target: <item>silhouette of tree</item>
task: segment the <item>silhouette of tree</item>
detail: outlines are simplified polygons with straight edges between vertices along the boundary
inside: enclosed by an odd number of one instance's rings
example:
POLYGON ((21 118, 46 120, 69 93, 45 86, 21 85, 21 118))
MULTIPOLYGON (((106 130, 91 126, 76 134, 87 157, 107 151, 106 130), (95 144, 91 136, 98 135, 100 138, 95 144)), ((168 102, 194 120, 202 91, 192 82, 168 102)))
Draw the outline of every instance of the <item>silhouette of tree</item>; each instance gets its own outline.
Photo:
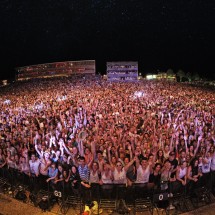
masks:
POLYGON ((179 76, 180 80, 181 83, 183 77, 185 77, 185 75, 184 71, 180 69, 179 71, 178 69, 177 76, 179 76))
POLYGON ((167 71, 167 75, 173 75, 174 73, 172 69, 170 67, 167 71))
POLYGON ((200 77, 198 73, 196 73, 192 76, 192 80, 196 81, 200 80, 200 77))
POLYGON ((192 80, 192 76, 190 72, 187 72, 186 75, 186 77, 190 83, 192 80))

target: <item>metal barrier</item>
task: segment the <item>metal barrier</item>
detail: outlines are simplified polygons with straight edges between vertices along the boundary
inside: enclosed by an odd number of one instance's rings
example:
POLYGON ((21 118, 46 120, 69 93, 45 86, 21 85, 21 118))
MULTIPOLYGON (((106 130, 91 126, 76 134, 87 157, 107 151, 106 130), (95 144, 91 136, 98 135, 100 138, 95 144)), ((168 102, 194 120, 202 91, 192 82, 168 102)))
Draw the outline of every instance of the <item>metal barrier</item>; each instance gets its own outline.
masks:
MULTIPOLYGON (((86 198, 84 201, 84 193, 80 191, 80 192, 75 193, 63 183, 60 189, 55 189, 47 183, 47 190, 41 190, 39 186, 39 179, 34 176, 29 178, 24 174, 12 169, 6 170, 0 179, 0 192, 14 197, 14 193, 22 186, 23 190, 27 190, 29 191, 35 206, 38 206, 40 201, 47 196, 48 206, 48 210, 52 209, 53 204, 58 203, 60 208, 61 213, 66 214, 71 206, 72 207, 82 213, 84 208, 84 204, 89 204, 94 201, 98 202, 98 214, 100 209, 108 210, 110 212, 117 212, 118 208, 118 201, 123 200, 130 207, 133 214, 138 212, 148 210, 151 214, 159 206, 158 202, 163 200, 167 201, 171 201, 171 203, 175 208, 178 213, 188 211, 198 207, 202 206, 201 202, 208 204, 215 201, 215 197, 211 194, 210 189, 204 188, 202 186, 194 190, 196 194, 195 199, 192 195, 188 195, 185 191, 182 195, 173 192, 172 196, 169 195, 169 191, 162 191, 158 189, 149 190, 146 185, 140 184, 135 184, 131 187, 128 187, 124 184, 106 184, 102 185, 96 184, 91 185, 89 202, 86 202, 86 198), (32 197, 34 194, 35 198, 32 197)), ((212 179, 213 175, 211 173, 210 184, 211 190, 213 187, 212 179)), ((164 209, 167 209, 166 205, 164 209)))

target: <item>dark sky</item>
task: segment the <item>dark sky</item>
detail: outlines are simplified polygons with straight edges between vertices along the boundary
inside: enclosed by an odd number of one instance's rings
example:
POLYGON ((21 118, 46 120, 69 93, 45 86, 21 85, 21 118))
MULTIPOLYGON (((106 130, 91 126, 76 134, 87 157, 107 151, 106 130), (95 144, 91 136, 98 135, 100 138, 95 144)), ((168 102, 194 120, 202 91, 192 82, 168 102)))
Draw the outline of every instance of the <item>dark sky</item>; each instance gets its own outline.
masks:
POLYGON ((1 73, 0 78, 7 78, 12 76, 14 67, 40 63, 71 60, 91 59, 95 59, 97 63, 97 71, 104 72, 106 68, 106 61, 131 60, 135 60, 139 61, 139 70, 144 73, 171 68, 175 71, 179 69, 193 73, 197 72, 203 77, 215 78, 214 72, 215 68, 215 0, 197 0, 124 0, 37 0, 0 0, 0 25, 1 29, 0 40, 1 64, 1 73))

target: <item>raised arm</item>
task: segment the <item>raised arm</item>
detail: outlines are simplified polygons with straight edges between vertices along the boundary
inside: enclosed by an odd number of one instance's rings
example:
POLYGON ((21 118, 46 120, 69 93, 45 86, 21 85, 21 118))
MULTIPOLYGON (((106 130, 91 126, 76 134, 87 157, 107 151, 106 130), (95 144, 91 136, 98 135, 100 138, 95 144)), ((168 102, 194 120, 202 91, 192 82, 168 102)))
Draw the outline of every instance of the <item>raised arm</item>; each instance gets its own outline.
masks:
POLYGON ((197 145, 194 151, 194 155, 195 157, 197 153, 200 145, 201 139, 202 141, 202 136, 199 136, 198 139, 197 145))
POLYGON ((39 145, 35 144, 35 149, 38 154, 39 154, 40 158, 44 157, 43 156, 43 154, 40 150, 39 152, 38 146, 39 145))
POLYGON ((127 171, 130 166, 133 165, 133 164, 136 160, 138 158, 134 157, 126 166, 125 164, 124 170, 127 171))

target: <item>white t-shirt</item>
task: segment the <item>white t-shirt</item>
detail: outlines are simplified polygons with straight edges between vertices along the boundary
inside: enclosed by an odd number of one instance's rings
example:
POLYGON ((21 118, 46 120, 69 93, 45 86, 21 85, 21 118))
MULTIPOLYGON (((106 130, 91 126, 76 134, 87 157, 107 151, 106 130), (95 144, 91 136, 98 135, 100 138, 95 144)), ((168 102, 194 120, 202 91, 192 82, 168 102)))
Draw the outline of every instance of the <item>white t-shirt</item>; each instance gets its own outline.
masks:
POLYGON ((210 172, 211 162, 211 158, 205 158, 205 160, 209 163, 204 163, 203 161, 202 168, 202 173, 209 173, 210 172))
POLYGON ((139 167, 137 169, 137 178, 135 182, 136 183, 148 183, 150 174, 149 164, 145 170, 144 171, 141 165, 139 165, 139 167))
POLYGON ((35 160, 33 163, 31 159, 29 162, 30 167, 30 171, 33 175, 34 174, 38 175, 39 173, 39 169, 40 161, 39 160, 35 160))
POLYGON ((111 178, 112 174, 111 170, 109 170, 107 176, 104 171, 101 176, 102 183, 103 182, 105 184, 112 184, 112 176, 111 178))
POLYGON ((90 183, 99 183, 99 175, 97 170, 94 174, 93 171, 90 171, 90 180, 89 178, 90 183))
POLYGON ((126 173, 124 169, 124 168, 119 172, 115 169, 113 173, 114 180, 113 183, 116 184, 126 184, 127 180, 126 179, 126 173))

